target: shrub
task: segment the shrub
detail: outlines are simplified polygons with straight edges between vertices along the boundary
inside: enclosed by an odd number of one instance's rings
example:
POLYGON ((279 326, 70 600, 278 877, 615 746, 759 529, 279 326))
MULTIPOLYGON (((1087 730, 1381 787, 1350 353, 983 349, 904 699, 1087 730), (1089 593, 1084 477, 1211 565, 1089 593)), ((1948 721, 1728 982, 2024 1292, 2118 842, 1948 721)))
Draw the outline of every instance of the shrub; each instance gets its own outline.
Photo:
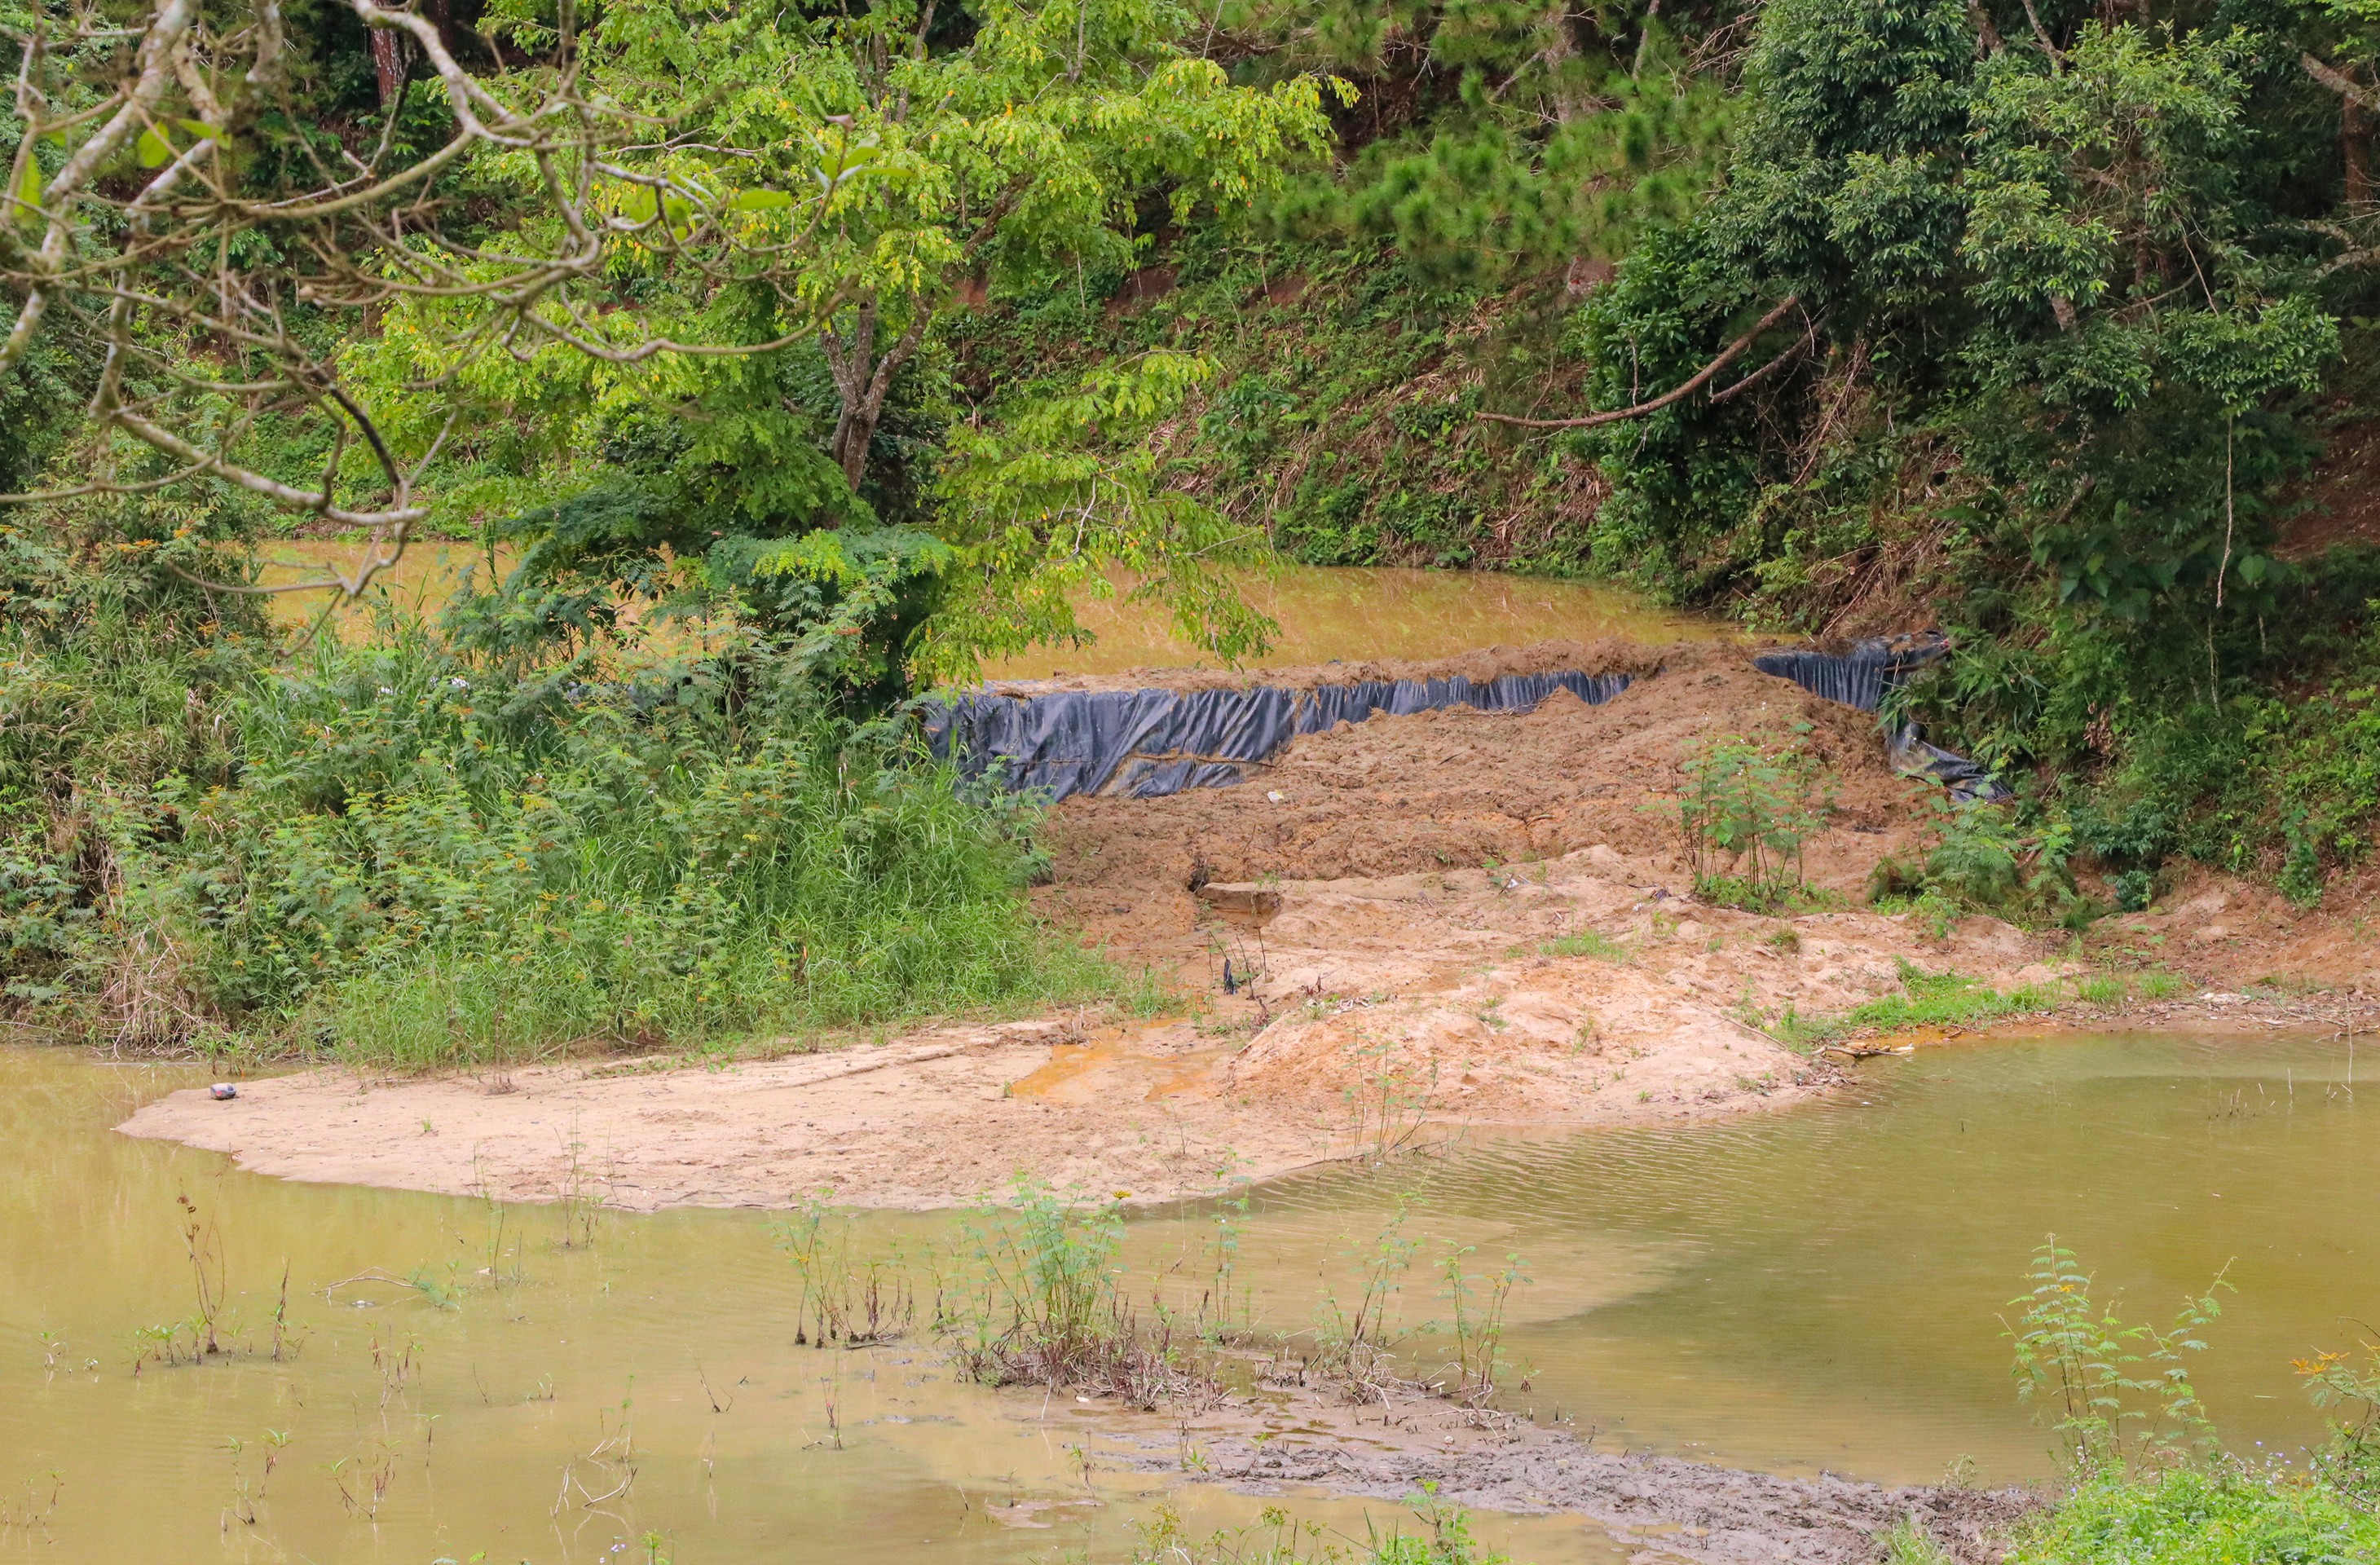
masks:
MULTIPOLYGON (((389 620, 364 645, 321 644, 303 663, 229 680, 199 722, 176 694, 176 725, 222 735, 223 759, 104 769, 70 806, 107 855, 96 884, 84 864, 41 851, 66 805, 19 809, 30 825, 0 840, 0 914, 8 919, 10 991, 30 1017, 147 1047, 236 1033, 255 1047, 312 1046, 382 1063, 419 1066, 539 1056, 581 1042, 613 1048, 1026 1006, 1107 993, 1114 984, 1103 963, 1042 928, 1025 903, 1035 812, 1009 799, 964 800, 894 719, 859 724, 821 703, 795 661, 750 637, 697 658, 607 650, 539 661, 464 655, 420 624, 389 620)), ((11 678, 85 689, 103 677, 55 653, 11 678)), ((116 659, 145 679, 164 654, 134 649, 116 659)))
POLYGON ((1822 829, 1830 807, 1816 760, 1799 741, 1775 751, 1733 734, 1714 740, 1682 760, 1684 782, 1677 800, 1678 826, 1698 896, 1761 910, 1786 901, 1803 885, 1803 850, 1808 839, 1822 829))
POLYGON ((2179 1468, 2147 1480, 2130 1481, 2110 1473, 2083 1481, 2052 1513, 2022 1535, 2005 1565, 2340 1565, 2380 1558, 2380 1517, 2354 1506, 2334 1486, 2296 1474, 2255 1472, 2228 1466, 2179 1468))

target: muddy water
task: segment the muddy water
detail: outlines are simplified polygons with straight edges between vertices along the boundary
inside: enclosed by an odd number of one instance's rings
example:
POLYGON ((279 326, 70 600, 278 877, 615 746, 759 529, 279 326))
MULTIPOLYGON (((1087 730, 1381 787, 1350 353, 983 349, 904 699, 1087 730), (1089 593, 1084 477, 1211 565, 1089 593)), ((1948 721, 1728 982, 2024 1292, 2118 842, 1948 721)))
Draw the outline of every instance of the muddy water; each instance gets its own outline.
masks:
POLYGON ((1274 1258, 1258 1307, 1295 1325, 1322 1276, 1351 1294, 1351 1253, 1372 1252, 1400 1194, 1414 1202, 1402 1236, 1419 1242, 1399 1301, 1408 1323, 1449 1315, 1447 1293, 1428 1271, 1452 1244, 1476 1245, 1463 1269, 1483 1277, 1516 1253, 1535 1280, 1514 1289, 1508 1353, 1535 1370, 1517 1403, 1602 1431, 1598 1439, 1794 1473, 1825 1469, 1888 1481, 1932 1481, 1964 1457, 1987 1479, 2044 1474, 2047 1437, 2014 1401, 1998 1314, 2019 1291, 2031 1252, 2052 1231, 2122 1298, 2125 1316, 2163 1322, 2225 1267, 2234 1288, 2196 1370, 2219 1430, 2236 1449, 2294 1449, 2322 1435, 2289 1361, 2380 1334, 2380 1068, 2367 1048, 2362 1098, 2351 1093, 2347 1046, 2334 1038, 2065 1037, 1948 1046, 1862 1064, 1858 1088, 1830 1100, 1713 1125, 1478 1142, 1442 1162, 1286 1181, 1260 1199, 1249 1249, 1274 1258))
MULTIPOLYGON (((366 1188, 293 1184, 225 1171, 222 1158, 115 1135, 110 1128, 139 1102, 205 1074, 92 1062, 65 1050, 0 1049, 0 1558, 127 1565, 223 1559, 265 1561, 647 1561, 649 1531, 680 1565, 826 1560, 999 1562, 1128 1558, 1135 1527, 1169 1498, 1196 1532, 1253 1524, 1264 1500, 1114 1470, 1101 1453, 1132 1438, 1175 1450, 1171 1425, 954 1384, 934 1353, 919 1346, 827 1353, 792 1345, 793 1276, 761 1212, 683 1212, 577 1223, 558 1206, 519 1207, 366 1188), (221 1355, 202 1363, 134 1365, 143 1331, 195 1313, 182 1195, 195 1204, 225 1292, 221 1355), (289 1277, 283 1357, 271 1356, 283 1268, 289 1277), (419 1275, 452 1308, 402 1280, 419 1275)), ((1485 1519, 1485 1534, 1532 1561, 1617 1561, 1603 1535, 1567 1519, 1485 1519)), ((1354 1535, 1396 1520, 1400 1508, 1294 1494, 1277 1500, 1304 1518, 1354 1535)), ((944 1219, 876 1223, 870 1237, 888 1245, 949 1237, 944 1219)), ((424 1127, 423 1156, 468 1158, 424 1127)))
MULTIPOLYGON (((22 1049, 0 1055, 0 1551, 67 1560, 641 1559, 648 1530, 666 1535, 679 1560, 1028 1561, 1076 1551, 1112 1560, 1167 1495, 1201 1528, 1247 1524, 1262 1501, 1119 1471, 1099 1454, 1132 1438, 1172 1447, 1170 1425, 958 1385, 926 1347, 826 1353, 789 1344, 793 1280, 761 1212, 675 1212, 575 1222, 567 1209, 272 1181, 225 1171, 220 1158, 111 1134, 133 1105, 197 1076, 22 1049), (228 1295, 221 1357, 131 1370, 142 1331, 193 1313, 181 1195, 195 1202, 228 1295), (271 1317, 285 1264, 290 1349, 274 1361, 271 1317)), ((1832 1101, 1702 1127, 1473 1140, 1441 1158, 1298 1177, 1256 1192, 1240 1223, 1238 1278, 1257 1317, 1285 1330, 1307 1324, 1324 1290, 1354 1304, 1356 1270, 1402 1196, 1411 1257, 1393 1306, 1406 1327, 1448 1313, 1437 1265, 1455 1246, 1475 1277, 1518 1254, 1533 1280, 1513 1291, 1507 1351, 1534 1372, 1513 1402, 1615 1442, 1784 1470, 1928 1480, 1964 1456, 1988 1479, 2044 1473, 2046 1438, 2012 1402, 1996 1317, 2046 1231, 2076 1248, 2134 1313, 2165 1312, 2228 1263, 2236 1289, 2200 1369, 2211 1410, 2235 1446, 2291 1449, 2317 1434, 2287 1361, 2352 1339, 2380 1315, 2380 1100, 2353 1096, 2344 1046, 2319 1038, 2065 1037, 1946 1047, 1864 1065, 1858 1088, 1832 1101)), ((1488 1519, 1488 1535, 1538 1563, 1618 1559, 1598 1533, 1558 1519, 1488 1519)), ((1203 1254, 1212 1207, 1135 1219, 1127 1244, 1137 1268, 1203 1254)), ((870 1219, 865 1243, 916 1251, 953 1234, 947 1217, 870 1219)), ((1293 1509, 1360 1536, 1364 1507, 1295 1495, 1293 1509)), ((468 1158, 425 1125, 422 1156, 468 1158)))
MULTIPOLYGON (((1660 611, 1623 589, 1596 584, 1548 580, 1490 573, 1395 568, 1283 566, 1276 575, 1245 578, 1244 594, 1282 626, 1276 645, 1251 667, 1289 667, 1370 658, 1440 658, 1484 647, 1613 636, 1647 643, 1706 638, 1727 633, 1715 622, 1660 611)), ((1172 636, 1163 613, 1117 598, 1078 601, 1077 616, 1097 639, 1082 648, 1039 648, 986 667, 986 677, 1028 679, 1061 673, 1111 674, 1135 669, 1198 666, 1199 649, 1172 636)))
MULTIPOLYGON (((1438 658, 1484 647, 1616 636, 1650 643, 1724 635, 1716 622, 1660 611, 1617 587, 1477 573, 1410 569, 1283 566, 1276 574, 1248 576, 1243 587, 1250 601, 1281 624, 1280 642, 1252 666, 1283 667, 1369 658, 1438 658)), ((1144 667, 1187 667, 1201 662, 1197 649, 1172 637, 1162 611, 1113 599, 1085 598, 1076 607, 1097 640, 1084 647, 1040 648, 986 667, 987 678, 1039 678, 1061 672, 1100 674, 1144 667)), ((509 552, 464 542, 424 540, 375 579, 392 602, 409 611, 434 613, 468 570, 482 586, 511 562, 509 552)), ((261 546, 261 579, 268 586, 324 579, 330 569, 352 571, 361 558, 363 544, 291 539, 261 546)), ((283 623, 302 624, 322 612, 326 593, 282 593, 270 601, 283 623)), ((369 625, 369 604, 338 611, 342 626, 369 625)))

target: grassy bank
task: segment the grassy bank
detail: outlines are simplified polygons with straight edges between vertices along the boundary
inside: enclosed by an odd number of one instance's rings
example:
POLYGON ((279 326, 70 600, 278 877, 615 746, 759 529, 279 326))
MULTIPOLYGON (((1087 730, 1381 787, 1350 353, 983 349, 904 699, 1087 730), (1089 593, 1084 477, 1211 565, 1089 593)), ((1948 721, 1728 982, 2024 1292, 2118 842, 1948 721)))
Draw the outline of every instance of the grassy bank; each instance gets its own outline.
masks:
POLYGON ((663 653, 610 641, 516 657, 467 649, 427 624, 385 618, 368 638, 281 657, 265 627, 153 568, 91 571, 51 558, 47 613, 11 615, 0 648, 0 962, 12 1022, 129 1049, 318 1053, 406 1067, 534 1058, 570 1049, 703 1045, 756 1034, 1028 1009, 1116 993, 1116 974, 1034 919, 1022 893, 1036 867, 1033 813, 1004 800, 972 801, 918 751, 898 718, 858 722, 828 704, 783 649, 731 627, 704 650, 663 653))

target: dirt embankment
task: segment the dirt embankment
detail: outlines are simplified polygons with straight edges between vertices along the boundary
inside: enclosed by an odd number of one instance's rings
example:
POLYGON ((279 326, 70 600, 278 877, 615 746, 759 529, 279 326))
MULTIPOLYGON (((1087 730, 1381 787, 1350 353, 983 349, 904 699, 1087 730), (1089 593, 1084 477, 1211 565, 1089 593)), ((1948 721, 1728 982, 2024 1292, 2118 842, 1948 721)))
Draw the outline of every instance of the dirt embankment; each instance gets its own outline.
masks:
MULTIPOLYGON (((1835 1014, 1897 989, 1903 961, 2008 987, 2077 974, 2072 952, 1989 918, 1966 918, 1937 938, 1918 920, 1864 911, 1857 899, 1878 859, 1918 853, 1931 834, 1936 789, 1890 771, 1874 720, 1755 672, 1738 647, 1603 647, 1488 652, 1442 664, 1333 665, 1330 677, 1409 677, 1564 667, 1651 674, 1600 707, 1558 694, 1526 715, 1451 710, 1375 720, 1299 738, 1245 785, 1147 800, 1070 799, 1051 818, 1052 880, 1036 893, 1045 912, 1191 996, 1191 1018, 1140 1027, 1081 1019, 926 1031, 878 1047, 688 1068, 555 1065, 484 1079, 377 1082, 332 1072, 246 1085, 233 1103, 182 1093, 142 1110, 125 1129, 223 1149, 264 1172, 538 1199, 576 1188, 631 1207, 794 1204, 829 1186, 848 1205, 934 1206, 967 1201, 1026 1172, 1057 1184, 1162 1199, 1470 1125, 1594 1123, 1745 1111, 1821 1090, 1833 1073, 1774 1041, 1783 1019, 1835 1014), (1682 757, 1725 732, 1802 739, 1825 761, 1836 809, 1806 855, 1810 880, 1842 895, 1841 910, 1769 918, 1694 902, 1669 807, 1682 757)), ((2350 916, 2306 916, 2238 883, 2209 880, 2092 939, 2107 957, 2228 984, 2301 974, 2312 984, 2369 983, 2373 934, 2350 916)))

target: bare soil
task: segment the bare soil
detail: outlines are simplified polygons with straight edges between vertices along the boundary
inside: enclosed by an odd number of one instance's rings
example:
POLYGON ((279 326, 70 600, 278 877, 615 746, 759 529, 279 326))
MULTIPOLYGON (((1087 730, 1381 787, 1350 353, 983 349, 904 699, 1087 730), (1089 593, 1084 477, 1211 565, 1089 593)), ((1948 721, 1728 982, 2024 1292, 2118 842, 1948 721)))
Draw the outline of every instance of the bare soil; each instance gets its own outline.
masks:
POLYGON ((1470 1410, 1409 1389, 1361 1405, 1311 1388, 1225 1402, 1184 1418, 1172 1439, 1103 1451, 1110 1460, 1143 1471, 1178 1470, 1185 1446, 1204 1459, 1204 1476, 1246 1492, 1273 1493, 1291 1486, 1311 1486, 1347 1495, 1405 1501, 1430 1484, 1441 1499, 1468 1508, 1524 1514, 1568 1512, 1590 1518, 1642 1561, 1682 1559, 1707 1565, 1865 1565, 1876 1558, 1878 1535, 1912 1520, 1960 1565, 1988 1565, 2001 1557, 2010 1530, 2046 1500, 2038 1491, 1937 1486, 1891 1487, 1828 1474, 1801 1478, 1750 1472, 1657 1454, 1597 1448, 1594 1438, 1512 1415, 1470 1410))
POLYGON ((1897 989, 1901 963, 2010 987, 2081 976, 2091 964, 2167 968, 2192 986, 2140 1020, 2368 1017, 2379 995, 2370 902, 2308 915, 2244 882, 2199 875, 2143 916, 2105 921, 2082 949, 1974 916, 1942 932, 1862 905, 1869 874, 1885 856, 1914 857, 1930 839, 1937 791, 1890 770, 1875 721, 1754 671, 1741 646, 1599 644, 1495 649, 1439 663, 1353 664, 1262 674, 1269 682, 1579 669, 1652 674, 1601 707, 1559 694, 1527 715, 1452 710, 1372 721, 1300 738, 1245 785, 1149 800, 1070 799, 1049 820, 1052 877, 1035 895, 1047 916, 1168 981, 1190 1000, 1189 1018, 1143 1025, 1084 1017, 923 1030, 886 1043, 770 1059, 551 1065, 491 1076, 375 1081, 335 1070, 247 1083, 230 1103, 182 1093, 143 1109, 124 1129, 220 1149, 264 1173, 538 1199, 598 1189, 621 1207, 794 1204, 830 1185, 844 1204, 923 1207, 966 1202, 1025 1172, 1057 1184, 1156 1200, 1485 1124, 1597 1124, 1750 1111, 1826 1090, 1837 1073, 1771 1037, 1785 1018, 1835 1015, 1897 989), (1698 904, 1676 848, 1669 806, 1682 757, 1724 732, 1804 742, 1826 762, 1836 810, 1806 855, 1818 909, 1777 918, 1698 904))

